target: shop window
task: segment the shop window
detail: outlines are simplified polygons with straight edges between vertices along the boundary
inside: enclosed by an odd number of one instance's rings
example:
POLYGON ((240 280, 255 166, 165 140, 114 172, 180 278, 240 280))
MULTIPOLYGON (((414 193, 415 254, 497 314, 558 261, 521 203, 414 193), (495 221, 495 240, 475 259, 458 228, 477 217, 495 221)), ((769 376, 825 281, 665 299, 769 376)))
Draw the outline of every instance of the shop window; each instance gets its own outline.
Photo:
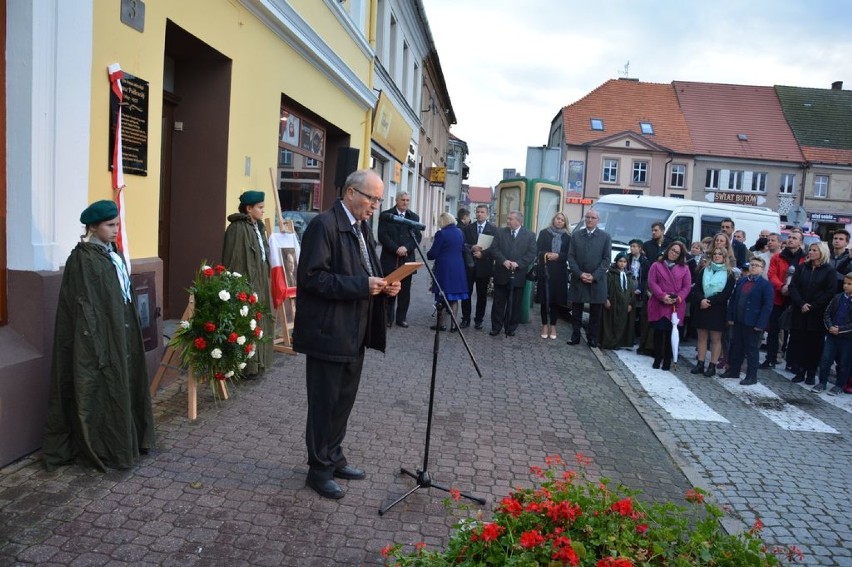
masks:
POLYGON ((283 107, 280 114, 280 129, 278 145, 279 158, 278 169, 278 188, 282 211, 311 211, 321 209, 322 171, 326 144, 325 129, 283 107))

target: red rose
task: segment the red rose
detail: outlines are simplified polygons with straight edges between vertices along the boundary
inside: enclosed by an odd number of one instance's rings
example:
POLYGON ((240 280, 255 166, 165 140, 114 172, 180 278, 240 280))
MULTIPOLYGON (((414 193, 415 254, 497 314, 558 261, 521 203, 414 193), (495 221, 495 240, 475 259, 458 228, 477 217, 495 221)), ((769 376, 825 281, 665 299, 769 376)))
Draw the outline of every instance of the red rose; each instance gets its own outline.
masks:
POLYGON ((225 376, 224 373, 219 372, 214 375, 216 380, 223 381, 225 380, 225 376))
POLYGON ((195 339, 194 344, 197 350, 203 350, 207 347, 206 341, 202 338, 200 337, 195 339))
POLYGON ((233 343, 235 343, 236 342, 238 337, 237 333, 233 332, 229 335, 228 340, 228 342, 233 343))
POLYGON ((207 277, 210 277, 214 275, 214 270, 211 268, 207 268, 203 270, 203 275, 207 277))
POLYGON ((239 292, 237 295, 238 300, 242 302, 246 302, 248 299, 248 295, 244 292, 239 292))
POLYGON ((255 304, 257 301, 257 299, 255 295, 253 294, 249 296, 248 301, 251 304, 255 304))
POLYGON ((209 333, 215 331, 216 329, 216 325, 212 322, 206 322, 204 326, 205 331, 209 333))
POLYGON ((226 271, 226 267, 220 264, 215 266, 215 270, 217 273, 221 273, 225 271, 226 271))
POLYGON ((261 312, 257 312, 255 317, 257 321, 260 321, 262 317, 262 313, 261 312))
POLYGON ((256 327, 254 332, 255 336, 260 337, 262 333, 262 330, 260 326, 256 327))
POLYGON ((252 344, 246 344, 244 349, 247 354, 252 352, 254 349, 254 345, 252 344))

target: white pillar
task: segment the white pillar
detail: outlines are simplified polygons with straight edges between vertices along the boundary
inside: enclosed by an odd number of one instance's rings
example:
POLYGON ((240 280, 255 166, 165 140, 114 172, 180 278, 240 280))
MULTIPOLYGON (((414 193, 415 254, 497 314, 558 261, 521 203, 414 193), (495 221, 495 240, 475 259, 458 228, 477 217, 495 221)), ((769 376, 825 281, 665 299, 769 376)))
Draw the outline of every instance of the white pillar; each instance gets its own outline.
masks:
MULTIPOLYGON (((58 270, 83 232, 78 217, 88 201, 91 99, 93 11, 92 1, 70 2, 62 0, 9 0, 7 4, 7 80, 6 89, 7 111, 7 235, 8 269, 29 271, 58 270)), ((104 64, 104 88, 109 88, 104 64)))

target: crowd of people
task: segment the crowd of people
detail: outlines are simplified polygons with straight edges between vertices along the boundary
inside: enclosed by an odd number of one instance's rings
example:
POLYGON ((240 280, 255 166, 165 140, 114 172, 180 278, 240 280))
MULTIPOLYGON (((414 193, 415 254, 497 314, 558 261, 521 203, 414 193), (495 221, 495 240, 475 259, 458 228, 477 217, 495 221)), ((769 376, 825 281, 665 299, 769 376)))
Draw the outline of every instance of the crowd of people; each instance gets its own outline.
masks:
MULTIPOLYGON (((537 235, 525 228, 521 211, 508 211, 504 228, 489 222, 489 209, 481 204, 473 212, 443 213, 427 256, 433 262, 435 304, 447 304, 453 316, 450 330, 484 327, 488 296, 493 285, 490 336, 514 337, 520 322, 524 287, 533 279, 540 310, 542 339, 555 340, 561 308, 571 306, 572 322, 569 346, 581 343, 583 314, 588 305, 587 345, 609 349, 630 348, 653 357, 653 369, 669 370, 673 363, 673 336, 696 336, 697 358, 691 374, 738 379, 745 363, 744 385, 756 384, 758 368, 769 369, 783 363, 794 373, 793 382, 805 382, 815 393, 852 394, 852 272, 847 230, 834 231, 831 244, 816 242, 803 249, 803 233, 792 229, 784 241, 778 233, 764 230, 748 249, 745 234, 724 218, 716 235, 691 243, 667 237, 663 223, 653 223, 649 241, 635 240, 611 262, 612 242, 594 208, 585 211, 582 224, 571 232, 567 217, 559 211, 537 235), (764 336, 766 356, 761 364, 758 357, 764 336), (833 386, 828 388, 832 367, 837 375, 833 386)), ((409 194, 397 193, 394 206, 379 214, 378 246, 367 223, 383 203, 384 185, 378 174, 365 168, 348 176, 340 199, 308 225, 301 240, 302 260, 296 268, 297 288, 293 348, 306 355, 307 411, 306 437, 309 471, 305 483, 323 497, 337 499, 346 493, 336 479, 361 480, 366 472, 347 461, 341 446, 359 385, 365 349, 385 350, 387 328, 406 328, 412 273, 399 281, 386 276, 412 259, 421 239, 419 218, 410 208, 409 194)), ((43 452, 48 469, 85 457, 103 470, 128 467, 154 445, 154 432, 139 322, 126 265, 115 244, 118 231, 118 210, 112 201, 98 201, 82 212, 80 219, 87 232, 67 262, 60 295, 48 421, 43 452), (105 336, 115 336, 117 363, 104 366, 93 353, 105 336), (90 412, 97 413, 122 439, 112 443, 85 419, 90 412), (87 305, 108 305, 99 311, 87 305), (103 322, 89 312, 103 313, 103 322)), ((248 190, 240 196, 239 212, 229 216, 222 257, 230 268, 246 274, 269 303, 269 249, 262 227, 265 194, 248 190)), ((242 378, 256 377, 271 366, 272 344, 268 344, 242 378)), ((260 325, 271 335, 273 321, 264 319, 260 325)), ((433 330, 446 330, 445 324, 435 323, 433 330)))

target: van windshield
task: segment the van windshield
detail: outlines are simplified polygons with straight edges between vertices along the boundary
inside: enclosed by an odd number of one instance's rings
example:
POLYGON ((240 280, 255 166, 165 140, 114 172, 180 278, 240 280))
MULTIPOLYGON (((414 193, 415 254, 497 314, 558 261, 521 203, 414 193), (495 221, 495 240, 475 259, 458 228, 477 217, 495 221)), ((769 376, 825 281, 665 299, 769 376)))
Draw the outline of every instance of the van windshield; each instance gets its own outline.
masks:
MULTIPOLYGON (((609 234, 613 242, 627 245, 630 240, 638 238, 644 242, 650 238, 651 226, 655 221, 665 223, 671 214, 672 210, 658 208, 640 207, 610 203, 596 203, 593 208, 599 213, 600 219, 598 226, 609 234)), ((578 223, 581 228, 582 223, 578 223)))

